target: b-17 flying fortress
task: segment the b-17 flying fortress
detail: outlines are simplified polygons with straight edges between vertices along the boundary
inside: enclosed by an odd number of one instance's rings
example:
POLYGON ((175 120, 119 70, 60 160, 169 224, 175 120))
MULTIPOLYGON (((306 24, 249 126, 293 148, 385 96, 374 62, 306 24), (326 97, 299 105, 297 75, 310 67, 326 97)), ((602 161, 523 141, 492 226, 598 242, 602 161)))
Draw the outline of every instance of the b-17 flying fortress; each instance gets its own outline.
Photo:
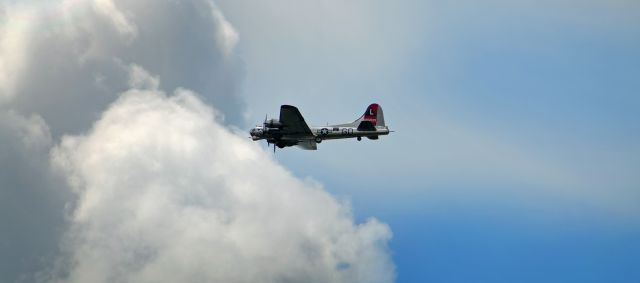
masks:
POLYGON ((308 126, 300 112, 296 107, 289 105, 282 105, 280 109, 280 114, 279 119, 265 119, 262 125, 258 125, 250 130, 251 139, 255 141, 265 139, 269 145, 274 144, 274 152, 276 146, 280 148, 295 146, 308 150, 317 150, 317 144, 322 142, 323 140, 355 138, 359 141, 364 137, 372 140, 376 140, 382 135, 387 135, 391 132, 385 124, 382 108, 375 103, 368 106, 364 114, 359 118, 353 122, 344 124, 321 126, 308 126))

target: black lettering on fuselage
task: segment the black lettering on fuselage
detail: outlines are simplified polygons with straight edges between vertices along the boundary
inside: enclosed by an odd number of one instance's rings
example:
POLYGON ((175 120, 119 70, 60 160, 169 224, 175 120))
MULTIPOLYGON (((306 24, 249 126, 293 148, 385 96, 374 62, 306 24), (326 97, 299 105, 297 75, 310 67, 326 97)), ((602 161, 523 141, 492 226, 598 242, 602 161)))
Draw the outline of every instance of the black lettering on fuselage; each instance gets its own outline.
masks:
POLYGON ((354 129, 352 128, 342 128, 341 133, 344 135, 348 135, 353 134, 354 129))

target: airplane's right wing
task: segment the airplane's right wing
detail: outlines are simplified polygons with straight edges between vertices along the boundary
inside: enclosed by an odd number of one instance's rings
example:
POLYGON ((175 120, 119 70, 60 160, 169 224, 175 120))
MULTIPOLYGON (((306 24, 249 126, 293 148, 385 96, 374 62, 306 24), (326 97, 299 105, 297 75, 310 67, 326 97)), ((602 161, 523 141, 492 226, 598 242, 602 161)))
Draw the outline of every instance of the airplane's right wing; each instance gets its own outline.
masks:
POLYGON ((311 130, 305 121, 303 117, 297 108, 293 106, 289 105, 281 105, 279 122, 283 124, 282 133, 283 134, 290 137, 301 138, 313 138, 314 136, 311 130))

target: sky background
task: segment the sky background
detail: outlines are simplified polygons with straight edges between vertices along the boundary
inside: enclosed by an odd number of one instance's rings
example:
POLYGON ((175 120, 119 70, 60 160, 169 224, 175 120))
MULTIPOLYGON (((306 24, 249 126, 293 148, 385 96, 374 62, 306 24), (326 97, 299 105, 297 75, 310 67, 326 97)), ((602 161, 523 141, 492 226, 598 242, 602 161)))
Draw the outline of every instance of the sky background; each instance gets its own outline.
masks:
POLYGON ((159 282, 198 281, 255 282, 258 278, 281 282, 636 282, 640 281, 640 1, 479 1, 275 0, 270 1, 224 0, 156 1, 68 0, 64 1, 0 1, 0 178, 0 223, 4 232, 0 237, 0 282, 159 282), (276 118, 280 104, 296 105, 311 125, 354 121, 373 101, 383 106, 386 124, 395 132, 376 141, 337 140, 320 144, 318 152, 289 148, 272 153, 266 145, 247 140, 248 130, 267 116, 276 118))

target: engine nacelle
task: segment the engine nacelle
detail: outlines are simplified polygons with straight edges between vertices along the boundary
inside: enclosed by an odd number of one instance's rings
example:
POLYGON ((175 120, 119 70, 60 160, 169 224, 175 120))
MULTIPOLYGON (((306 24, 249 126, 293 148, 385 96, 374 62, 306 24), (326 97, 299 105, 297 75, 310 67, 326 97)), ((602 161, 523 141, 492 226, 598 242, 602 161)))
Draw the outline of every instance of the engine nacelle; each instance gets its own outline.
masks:
POLYGON ((275 134, 279 132, 280 130, 280 128, 264 128, 264 133, 275 134))
POLYGON ((281 128, 282 126, 282 125, 278 119, 269 119, 264 122, 264 128, 281 128))
POLYGON ((262 126, 256 126, 256 127, 250 130, 250 132, 249 132, 251 137, 254 141, 257 140, 264 138, 265 130, 262 126))

